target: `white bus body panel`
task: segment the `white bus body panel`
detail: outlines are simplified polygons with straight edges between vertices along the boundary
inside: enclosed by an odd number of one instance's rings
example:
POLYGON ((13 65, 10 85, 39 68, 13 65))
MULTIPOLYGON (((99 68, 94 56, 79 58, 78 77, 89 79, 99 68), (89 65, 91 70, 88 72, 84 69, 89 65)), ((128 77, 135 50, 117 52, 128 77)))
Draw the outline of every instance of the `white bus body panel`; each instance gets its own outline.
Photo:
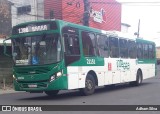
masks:
POLYGON ((87 74, 91 71, 95 72, 96 75, 98 80, 98 86, 102 86, 106 85, 122 83, 134 81, 136 81, 136 77, 138 69, 141 69, 143 77, 143 79, 146 79, 155 76, 155 64, 138 64, 137 60, 135 59, 131 59, 113 58, 105 58, 104 61, 105 65, 103 66, 68 66, 67 69, 68 75, 67 73, 68 79, 68 89, 73 89, 84 88, 85 86, 85 82, 87 74), (116 65, 118 64, 117 61, 121 61, 122 62, 120 66, 116 65), (111 69, 109 68, 109 64, 111 64, 111 69), (127 66, 128 65, 130 66, 127 66))

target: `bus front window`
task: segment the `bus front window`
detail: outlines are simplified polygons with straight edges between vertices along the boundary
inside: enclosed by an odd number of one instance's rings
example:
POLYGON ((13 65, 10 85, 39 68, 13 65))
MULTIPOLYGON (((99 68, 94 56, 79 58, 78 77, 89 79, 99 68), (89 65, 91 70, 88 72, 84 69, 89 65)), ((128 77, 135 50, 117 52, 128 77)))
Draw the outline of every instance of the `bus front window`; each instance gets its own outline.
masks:
POLYGON ((13 58, 15 65, 39 65, 55 63, 60 61, 61 59, 61 47, 60 38, 58 34, 47 34, 40 36, 26 37, 16 38, 12 40, 13 52, 13 58))

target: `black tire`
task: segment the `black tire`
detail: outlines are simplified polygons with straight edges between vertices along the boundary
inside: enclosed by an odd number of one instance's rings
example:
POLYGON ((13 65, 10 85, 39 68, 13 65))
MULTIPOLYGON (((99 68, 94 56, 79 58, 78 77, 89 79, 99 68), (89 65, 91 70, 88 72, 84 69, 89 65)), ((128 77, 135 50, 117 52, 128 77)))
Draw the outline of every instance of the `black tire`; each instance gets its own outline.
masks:
POLYGON ((142 71, 138 70, 136 78, 136 81, 130 82, 130 85, 133 86, 138 86, 142 84, 143 77, 141 72, 142 71))
POLYGON ((58 94, 59 90, 54 90, 50 91, 45 91, 46 94, 51 97, 54 96, 56 96, 58 94))
POLYGON ((95 81, 92 75, 88 74, 86 78, 85 84, 85 88, 80 89, 80 91, 83 95, 87 96, 93 94, 95 91, 95 81))

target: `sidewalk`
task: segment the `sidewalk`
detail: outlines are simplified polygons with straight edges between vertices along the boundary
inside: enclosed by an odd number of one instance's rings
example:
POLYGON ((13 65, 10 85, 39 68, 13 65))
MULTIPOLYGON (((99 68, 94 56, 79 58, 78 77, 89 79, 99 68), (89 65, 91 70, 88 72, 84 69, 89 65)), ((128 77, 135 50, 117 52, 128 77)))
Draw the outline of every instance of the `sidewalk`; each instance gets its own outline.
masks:
POLYGON ((7 90, 0 89, 0 95, 4 94, 15 93, 16 91, 12 89, 9 90, 5 89, 7 90))
POLYGON ((1 84, 0 89, 0 96, 2 94, 15 93, 16 92, 13 88, 13 84, 8 84, 10 85, 6 84, 5 87, 5 89, 1 84))

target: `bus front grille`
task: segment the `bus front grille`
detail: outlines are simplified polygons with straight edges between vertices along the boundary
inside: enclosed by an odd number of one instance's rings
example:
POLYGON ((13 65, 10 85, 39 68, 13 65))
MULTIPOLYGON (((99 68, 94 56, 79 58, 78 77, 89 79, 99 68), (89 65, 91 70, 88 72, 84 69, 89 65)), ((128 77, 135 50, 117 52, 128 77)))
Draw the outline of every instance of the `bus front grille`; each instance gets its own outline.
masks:
POLYGON ((24 75, 33 74, 41 74, 49 72, 51 69, 48 67, 40 67, 38 68, 19 68, 14 71, 18 74, 24 75))

